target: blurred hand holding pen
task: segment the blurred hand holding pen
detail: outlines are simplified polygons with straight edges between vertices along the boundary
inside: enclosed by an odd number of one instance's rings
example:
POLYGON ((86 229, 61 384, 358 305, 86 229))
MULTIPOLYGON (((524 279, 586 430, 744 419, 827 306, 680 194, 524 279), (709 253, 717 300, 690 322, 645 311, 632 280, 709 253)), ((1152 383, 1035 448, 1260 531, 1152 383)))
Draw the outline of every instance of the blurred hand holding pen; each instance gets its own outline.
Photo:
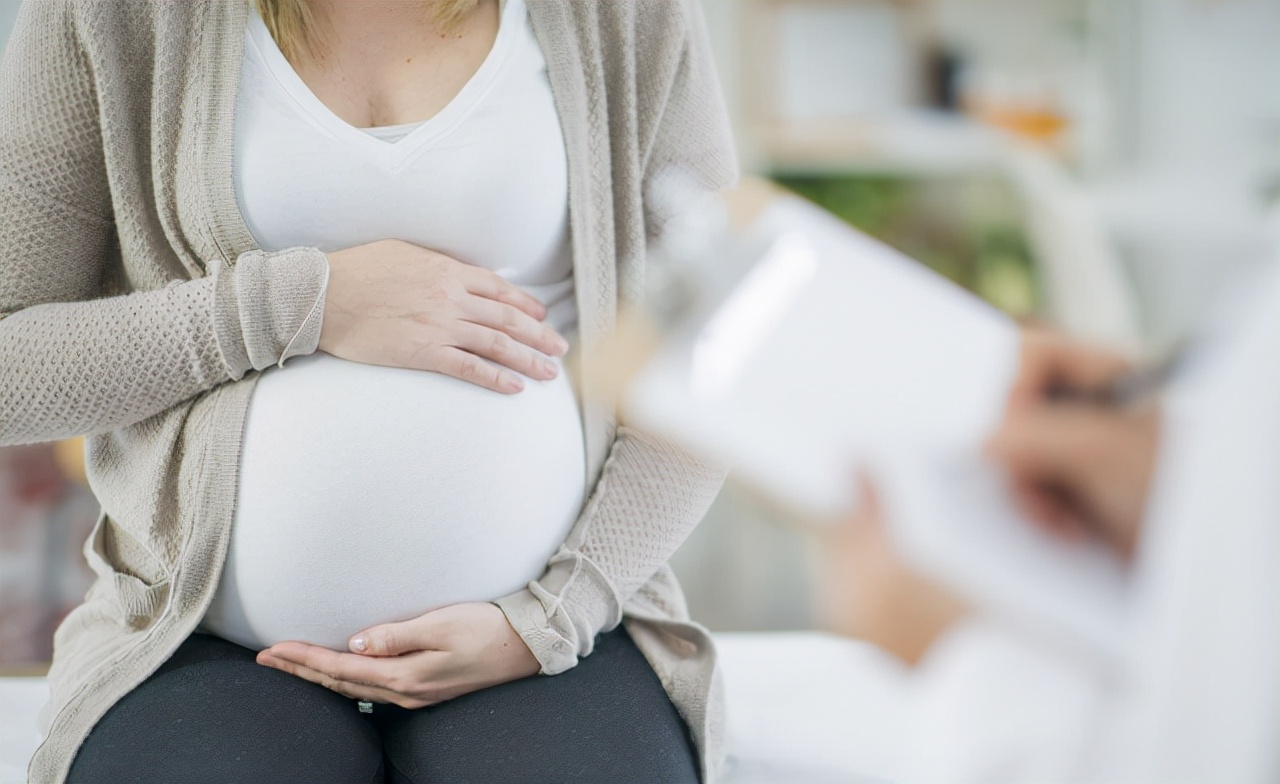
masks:
MULTIPOLYGON (((1115 554, 1126 568, 1138 549, 1156 461, 1161 425, 1159 394, 1180 360, 1180 353, 1136 371, 1122 355, 1039 330, 1023 331, 1018 370, 1004 416, 984 447, 985 456, 1008 476, 999 487, 1010 495, 1020 522, 1042 529, 1066 551, 1088 543, 1115 554)), ((910 665, 918 665, 944 634, 973 614, 1000 613, 999 602, 972 602, 969 586, 906 556, 907 551, 892 536, 895 510, 880 503, 881 492, 864 474, 859 508, 822 537, 822 622, 831 630, 872 643, 910 665)), ((1066 595, 1093 592, 1107 601, 1081 604, 1100 619, 1109 613, 1123 624, 1128 569, 1111 571, 1113 592, 1105 591, 1108 574, 1076 568, 1064 581, 1033 566, 1023 588, 1046 591, 1035 605, 1041 612, 1066 595)), ((1105 623, 1086 623, 1102 641, 1108 656, 1128 649, 1123 636, 1105 623)), ((976 511, 961 504, 946 507, 959 524, 976 511)), ((1019 553, 1008 548, 989 560, 994 569, 1019 553)))
POLYGON ((1008 473, 1015 502, 1023 516, 1068 539, 1095 537, 1127 559, 1134 556, 1155 462, 1160 424, 1159 395, 1177 369, 1185 352, 1178 349, 1159 361, 1136 369, 1121 355, 1041 331, 1028 331, 1024 336, 1018 373, 1004 418, 986 446, 986 453, 1008 473))

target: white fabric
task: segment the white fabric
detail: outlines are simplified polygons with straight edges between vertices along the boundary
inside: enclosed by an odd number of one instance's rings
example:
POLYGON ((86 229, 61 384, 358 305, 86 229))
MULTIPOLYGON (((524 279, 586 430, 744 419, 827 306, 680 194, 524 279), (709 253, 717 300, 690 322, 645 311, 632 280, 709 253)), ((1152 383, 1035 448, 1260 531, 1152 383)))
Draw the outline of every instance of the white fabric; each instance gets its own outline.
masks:
POLYGON ((1275 264, 1242 287, 1229 321, 1207 339, 1205 360, 1193 367, 1170 404, 1166 419, 1171 436, 1159 482, 1151 553, 1143 578, 1147 617, 1148 665, 1140 670, 1134 692, 1143 696, 1128 719, 1131 753, 1124 756, 1120 775, 1127 780, 1173 782, 1272 782, 1280 780, 1280 405, 1280 264, 1275 264))
POLYGON ((1101 671, 1083 660, 979 617, 956 626, 934 645, 904 691, 905 730, 893 768, 898 780, 979 783, 1076 780, 1086 772, 1097 722, 1105 719, 1105 682, 1101 671))
POLYGON ((422 126, 422 122, 417 122, 390 126, 382 126, 362 128, 365 133, 377 139, 386 143, 394 144, 399 142, 422 126))
MULTIPOLYGON (((226 569, 203 628, 251 648, 295 638, 345 650, 349 637, 377 623, 405 620, 446 604, 503 597, 539 575, 581 511, 586 473, 581 416, 567 373, 548 383, 528 381, 525 392, 506 397, 439 374, 366 366, 318 354, 263 373, 247 415, 236 521, 226 569)), ((330 251, 388 238, 403 239, 496 271, 549 304, 551 325, 568 334, 577 321, 567 235, 567 170, 564 145, 543 58, 520 0, 505 5, 496 43, 476 75, 441 112, 391 144, 342 121, 321 103, 290 67, 259 18, 250 25, 236 119, 235 180, 240 206, 256 239, 267 250, 305 244, 330 251)))
POLYGON ((728 757, 721 784, 821 784, 894 781, 905 726, 907 670, 895 659, 866 643, 815 633, 716 634, 716 643, 726 693, 728 757))

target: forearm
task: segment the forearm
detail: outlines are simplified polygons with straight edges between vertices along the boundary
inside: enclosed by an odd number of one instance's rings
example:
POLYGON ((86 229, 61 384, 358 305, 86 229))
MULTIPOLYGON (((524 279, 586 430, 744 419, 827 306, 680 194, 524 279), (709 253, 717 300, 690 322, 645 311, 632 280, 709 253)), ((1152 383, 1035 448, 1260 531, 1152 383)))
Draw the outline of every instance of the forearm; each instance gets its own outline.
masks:
POLYGON ((624 606, 667 562, 703 517, 722 486, 724 470, 704 464, 663 439, 622 428, 592 498, 566 542, 550 562, 546 572, 526 589, 497 602, 543 666, 543 673, 554 674, 573 667, 578 657, 590 654, 596 633, 614 628, 621 621, 624 606))
POLYGON ((328 262, 317 250, 298 249, 277 254, 248 253, 233 267, 215 265, 207 278, 175 283, 158 290, 80 302, 48 303, 26 308, 0 319, 0 445, 46 441, 133 425, 227 381, 239 379, 251 369, 263 369, 286 358, 314 351, 318 341, 328 262))

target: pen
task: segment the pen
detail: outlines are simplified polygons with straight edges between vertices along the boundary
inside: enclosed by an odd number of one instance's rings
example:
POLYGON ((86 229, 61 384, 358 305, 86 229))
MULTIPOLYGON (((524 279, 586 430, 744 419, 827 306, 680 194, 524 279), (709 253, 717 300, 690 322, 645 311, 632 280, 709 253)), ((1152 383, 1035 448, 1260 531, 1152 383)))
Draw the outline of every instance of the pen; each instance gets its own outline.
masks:
POLYGON ((1126 408, 1136 407, 1158 394, 1168 383, 1176 373, 1186 353, 1185 347, 1178 347, 1156 363, 1131 371, 1105 386, 1093 388, 1083 388, 1060 384, 1051 384, 1045 395, 1051 402, 1076 403, 1103 407, 1126 408))

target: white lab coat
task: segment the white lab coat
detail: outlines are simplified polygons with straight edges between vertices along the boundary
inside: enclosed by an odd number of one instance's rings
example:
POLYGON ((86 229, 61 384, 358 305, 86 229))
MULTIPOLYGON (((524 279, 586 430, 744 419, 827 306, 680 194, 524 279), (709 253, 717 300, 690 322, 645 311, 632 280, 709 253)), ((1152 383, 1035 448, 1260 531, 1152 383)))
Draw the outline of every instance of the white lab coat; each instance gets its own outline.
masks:
POLYGON ((902 780, 984 781, 1270 782, 1280 780, 1280 266, 1259 272, 1200 344, 1168 398, 1158 469, 1134 578, 1137 611, 1135 664, 1121 671, 978 618, 950 631, 925 658, 912 686, 910 729, 900 754, 902 780))

